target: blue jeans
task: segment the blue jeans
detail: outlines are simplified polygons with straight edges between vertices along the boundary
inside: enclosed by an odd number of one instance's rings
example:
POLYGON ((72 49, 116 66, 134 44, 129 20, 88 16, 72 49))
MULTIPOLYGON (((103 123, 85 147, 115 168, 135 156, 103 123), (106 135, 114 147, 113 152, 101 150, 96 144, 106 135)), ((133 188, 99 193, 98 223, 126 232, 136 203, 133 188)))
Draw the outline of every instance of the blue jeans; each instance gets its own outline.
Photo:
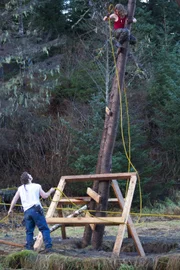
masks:
POLYGON ((24 212, 24 218, 26 230, 26 249, 28 249, 33 250, 34 240, 34 238, 33 240, 35 226, 37 226, 40 232, 42 233, 43 239, 45 246, 46 249, 52 247, 52 241, 50 235, 50 231, 47 224, 42 208, 39 206, 38 208, 34 206, 24 212))

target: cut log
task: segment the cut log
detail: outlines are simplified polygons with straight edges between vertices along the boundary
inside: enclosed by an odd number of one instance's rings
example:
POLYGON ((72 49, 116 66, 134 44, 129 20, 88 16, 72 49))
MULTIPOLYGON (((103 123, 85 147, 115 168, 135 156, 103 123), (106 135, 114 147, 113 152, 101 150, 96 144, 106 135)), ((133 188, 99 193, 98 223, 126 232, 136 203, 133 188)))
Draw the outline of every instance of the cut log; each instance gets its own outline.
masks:
MULTIPOLYGON (((87 205, 86 205, 82 207, 66 217, 66 218, 70 218, 75 217, 79 215, 85 210, 87 209, 87 205)), ((50 232, 52 232, 56 230, 57 229, 63 225, 61 224, 57 224, 53 225, 50 229, 50 232)))
POLYGON ((3 240, 0 240, 1 245, 2 244, 6 244, 7 245, 19 247, 23 248, 24 246, 24 245, 16 243, 3 240))

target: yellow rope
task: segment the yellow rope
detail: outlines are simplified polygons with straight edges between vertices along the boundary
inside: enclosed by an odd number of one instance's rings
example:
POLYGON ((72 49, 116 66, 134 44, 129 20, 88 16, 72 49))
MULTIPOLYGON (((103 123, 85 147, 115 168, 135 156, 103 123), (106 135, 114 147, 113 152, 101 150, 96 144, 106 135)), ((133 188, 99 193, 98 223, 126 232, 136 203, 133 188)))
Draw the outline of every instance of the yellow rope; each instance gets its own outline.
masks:
POLYGON ((122 142, 126 158, 127 158, 128 162, 128 167, 130 171, 130 166, 132 167, 137 174, 139 190, 140 202, 140 215, 141 217, 142 209, 142 194, 141 187, 140 178, 139 174, 137 170, 133 164, 131 160, 131 147, 130 130, 130 125, 129 118, 128 105, 126 93, 126 91, 124 91, 126 99, 126 112, 128 120, 128 138, 129 142, 128 145, 129 147, 128 152, 127 152, 125 140, 124 136, 123 123, 123 119, 122 100, 122 95, 120 87, 120 83, 118 71, 116 63, 116 59, 114 51, 114 49, 112 41, 112 32, 110 20, 109 21, 110 39, 110 40, 112 51, 115 67, 115 72, 117 80, 118 86, 119 95, 120 105, 120 125, 122 142), (129 151, 129 155, 128 153, 129 151))
MULTIPOLYGON (((128 102, 126 92, 126 87, 124 90, 125 96, 126 112, 128 127, 128 153, 130 154, 128 154, 130 161, 131 159, 131 139, 130 124, 130 119, 129 115, 128 102)), ((128 172, 130 172, 131 166, 130 162, 128 160, 128 172)), ((126 188, 126 195, 128 190, 129 185, 129 181, 127 181, 126 188)))
POLYGON ((112 4, 110 4, 108 8, 108 11, 109 13, 113 11, 114 9, 114 5, 112 4))
MULTIPOLYGON (((171 218, 175 218, 180 219, 180 215, 170 214, 161 214, 157 213, 159 214, 153 213, 141 213, 141 217, 143 216, 160 217, 171 218)), ((60 210, 73 211, 77 210, 77 205, 73 203, 73 205, 76 207, 74 208, 65 207, 61 208, 58 207, 55 209, 60 210)), ((119 211, 100 211, 100 212, 108 214, 118 215, 123 212, 121 210, 119 211)), ((7 220, 9 216, 8 215, 6 216, 0 220, 0 223, 5 223, 7 220)), ((139 213, 131 212, 130 211, 130 215, 137 216, 139 217, 139 213)), ((83 210, 84 213, 89 212, 89 210, 83 210)), ((90 210, 90 212, 96 212, 96 210, 90 210)), ((70 203, 72 203, 70 199, 68 198, 70 203)), ((90 216, 94 216, 92 215, 89 213, 90 216)), ((6 204, 4 205, 8 205, 10 204, 6 204)), ((97 218, 99 218, 98 216, 97 218)), ((67 196, 66 197, 67 199, 67 196)))
MULTIPOLYGON (((71 201, 65 194, 65 193, 60 190, 59 188, 54 188, 60 192, 61 196, 65 197, 70 203, 76 207, 76 210, 78 208, 76 204, 71 201)), ((54 200, 53 202, 55 202, 54 200)))
POLYGON ((0 223, 4 223, 8 218, 8 215, 4 217, 4 218, 0 220, 0 223))

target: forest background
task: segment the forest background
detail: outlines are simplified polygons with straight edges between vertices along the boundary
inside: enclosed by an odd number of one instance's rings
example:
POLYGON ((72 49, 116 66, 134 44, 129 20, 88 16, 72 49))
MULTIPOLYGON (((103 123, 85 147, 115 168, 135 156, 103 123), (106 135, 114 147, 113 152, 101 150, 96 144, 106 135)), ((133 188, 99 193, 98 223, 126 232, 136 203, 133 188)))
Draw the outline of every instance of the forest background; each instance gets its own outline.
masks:
MULTIPOLYGON (((103 17, 107 14, 118 1, 72 0, 38 0, 1 0, 0 5, 0 133, 0 188, 18 186, 20 174, 24 171, 30 172, 33 176, 45 189, 58 184, 60 177, 64 175, 91 174, 95 172, 108 98, 115 72, 115 64, 113 58, 115 48, 109 30, 109 24, 103 21, 103 17)), ((174 196, 174 192, 179 189, 180 179, 179 175, 180 167, 180 108, 179 104, 180 100, 180 10, 175 0, 151 0, 147 1, 137 1, 135 13, 137 23, 132 25, 132 33, 138 39, 135 46, 130 45, 125 76, 125 88, 128 104, 123 97, 123 124, 123 128, 126 144, 128 144, 128 130, 130 118, 131 144, 131 161, 140 175, 143 205, 151 205, 158 200, 174 196)), ((112 172, 127 172, 129 168, 122 141, 122 133, 119 127, 112 160, 112 172)), ((67 190, 69 196, 84 195, 84 184, 77 184, 67 190)), ((135 196, 135 202, 139 202, 139 196, 135 196)), ((121 3, 127 5, 127 1, 122 0, 121 3)))

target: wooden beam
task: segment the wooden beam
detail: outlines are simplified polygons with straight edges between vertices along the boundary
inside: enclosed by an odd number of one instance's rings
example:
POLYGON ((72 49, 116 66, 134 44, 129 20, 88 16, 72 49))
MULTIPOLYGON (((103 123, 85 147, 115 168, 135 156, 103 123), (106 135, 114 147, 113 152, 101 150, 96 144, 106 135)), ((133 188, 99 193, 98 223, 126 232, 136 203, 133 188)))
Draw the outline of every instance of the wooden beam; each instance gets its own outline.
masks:
POLYGON ((84 217, 66 218, 51 217, 47 218, 46 219, 47 223, 50 224, 85 224, 119 224, 124 223, 124 219, 121 217, 104 217, 100 218, 92 217, 84 217))
MULTIPOLYGON (((94 231, 96 226, 96 224, 89 224, 90 228, 91 226, 92 231, 94 231)), ((87 211, 85 217, 92 217, 92 215, 88 212, 90 211, 87 211)))
POLYGON ((124 217, 125 222, 124 224, 120 224, 119 227, 118 232, 114 246, 113 250, 113 254, 119 256, 123 240, 125 232, 127 220, 128 220, 129 215, 134 192, 136 184, 137 178, 136 176, 132 176, 130 180, 129 186, 127 194, 124 205, 122 215, 123 219, 124 217))
POLYGON ((63 177, 66 181, 67 182, 87 181, 97 181, 95 180, 104 181, 108 181, 113 179, 122 180, 126 180, 132 178, 130 177, 137 174, 135 173, 108 173, 106 174, 95 174, 85 175, 63 176, 63 177))
MULTIPOLYGON (((62 196, 62 192, 64 189, 66 182, 64 178, 62 176, 61 179, 56 190, 55 195, 54 193, 53 199, 51 203, 49 208, 48 209, 46 216, 46 218, 51 217, 53 216, 55 211, 57 207, 57 205, 59 201, 62 196)), ((37 238, 34 244, 34 250, 39 251, 42 245, 43 241, 42 233, 40 231, 37 236, 37 238)))
POLYGON ((88 186, 87 190, 87 194, 94 200, 98 203, 100 203, 101 197, 100 195, 90 188, 88 186))
MULTIPOLYGON (((62 239, 66 239, 67 238, 66 235, 66 230, 65 225, 60 224, 62 225, 58 224, 59 225, 60 228, 61 226, 61 231, 62 239)), ((63 217, 62 206, 62 204, 60 204, 60 208, 62 208, 57 210, 59 217, 63 217)), ((53 225, 57 227, 55 228, 59 227, 55 225, 53 225)))
MULTIPOLYGON (((138 235, 132 220, 131 216, 130 215, 128 216, 127 225, 128 229, 133 239, 137 250, 140 256, 144 257, 145 255, 145 253, 141 243, 138 235)), ((115 193, 118 199, 120 207, 123 210, 125 202, 117 181, 115 180, 112 181, 112 186, 115 193)), ((119 239, 117 239, 117 243, 119 243, 119 239)), ((114 246, 115 250, 117 249, 114 246)), ((118 250, 117 254, 119 252, 118 250)), ((121 242, 121 239, 120 240, 121 242)))
MULTIPOLYGON (((71 198, 66 199, 68 198, 61 198, 59 201, 59 203, 65 204, 69 204, 73 203, 78 204, 82 204, 89 203, 91 199, 90 197, 69 197, 71 198)), ((118 199, 116 198, 109 198, 108 201, 110 203, 118 203, 118 199)))
POLYGON ((132 202, 135 189, 137 178, 136 176, 132 176, 129 183, 129 186, 126 198, 125 197, 125 202, 124 207, 122 213, 122 217, 124 217, 125 221, 126 224, 130 213, 130 211, 132 202))
POLYGON ((49 208, 48 209, 46 216, 46 218, 48 217, 52 217, 54 213, 61 198, 63 196, 62 191, 63 191, 66 184, 66 182, 64 178, 65 177, 62 177, 57 188, 52 200, 52 201, 49 208))
POLYGON ((25 245, 20 244, 16 243, 3 240, 0 240, 0 243, 3 244, 12 246, 19 247, 23 248, 25 245))

